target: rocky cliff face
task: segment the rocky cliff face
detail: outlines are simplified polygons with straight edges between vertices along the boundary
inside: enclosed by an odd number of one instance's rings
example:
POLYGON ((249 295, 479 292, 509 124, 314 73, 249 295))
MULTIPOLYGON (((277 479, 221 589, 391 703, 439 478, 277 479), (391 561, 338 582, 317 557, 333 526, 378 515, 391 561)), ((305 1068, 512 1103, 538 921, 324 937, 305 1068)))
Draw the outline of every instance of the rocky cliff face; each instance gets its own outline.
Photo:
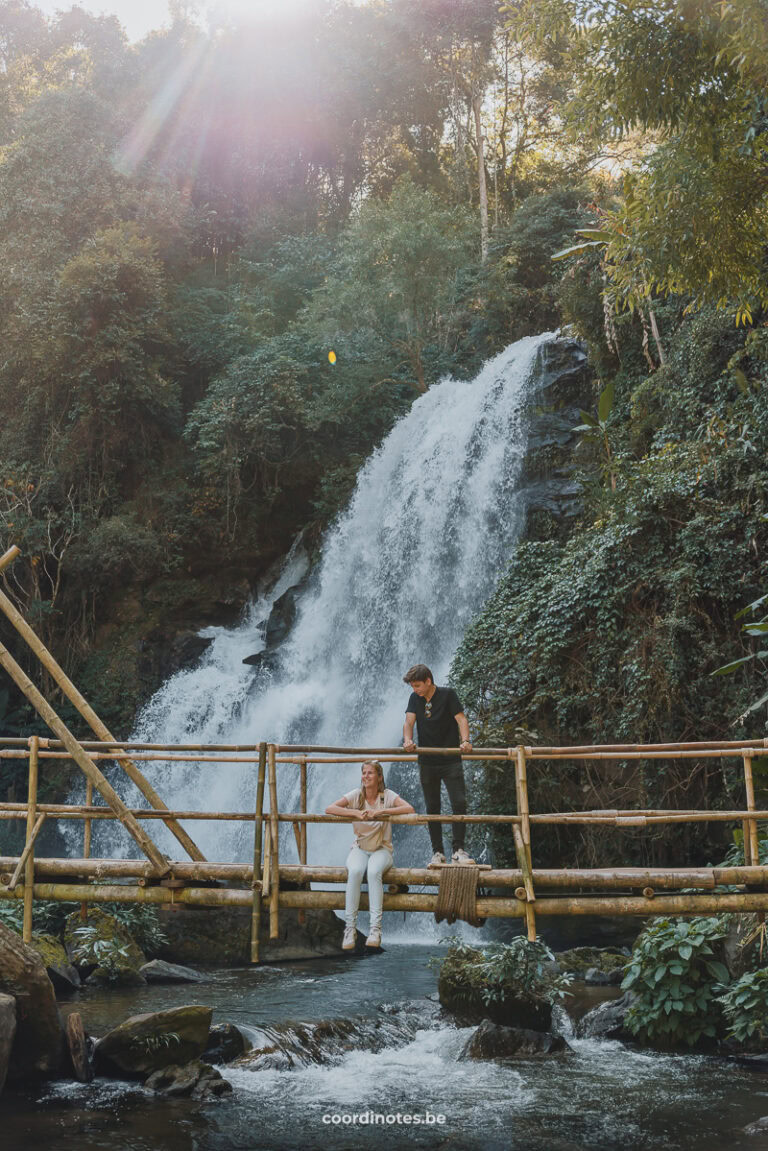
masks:
POLYGON ((574 339, 566 337, 550 341, 540 348, 538 371, 532 381, 526 416, 528 423, 528 442, 522 478, 523 491, 527 508, 526 539, 551 538, 567 531, 569 521, 579 512, 581 505, 579 484, 573 478, 573 454, 580 437, 572 430, 581 423, 580 409, 591 407, 593 374, 584 344, 574 339))

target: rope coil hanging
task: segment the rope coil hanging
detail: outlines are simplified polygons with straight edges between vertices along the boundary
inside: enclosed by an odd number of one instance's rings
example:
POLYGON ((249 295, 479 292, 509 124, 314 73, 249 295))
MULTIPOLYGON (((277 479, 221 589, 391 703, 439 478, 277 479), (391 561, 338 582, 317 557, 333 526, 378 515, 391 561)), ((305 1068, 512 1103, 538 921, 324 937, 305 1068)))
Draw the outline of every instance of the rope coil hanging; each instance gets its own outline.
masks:
POLYGON ((480 871, 478 865, 446 865, 440 869, 439 882, 436 905, 434 913, 435 920, 438 924, 444 920, 450 925, 460 919, 475 927, 481 927, 485 920, 477 916, 477 887, 480 871))

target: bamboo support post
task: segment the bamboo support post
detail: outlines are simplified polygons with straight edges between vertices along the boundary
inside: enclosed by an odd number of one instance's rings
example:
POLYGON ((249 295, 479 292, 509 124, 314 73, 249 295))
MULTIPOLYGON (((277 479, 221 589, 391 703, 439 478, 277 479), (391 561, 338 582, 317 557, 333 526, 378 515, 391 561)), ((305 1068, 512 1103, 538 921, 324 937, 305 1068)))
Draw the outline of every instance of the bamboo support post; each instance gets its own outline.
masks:
MULTIPOLYGON (((7 596, 0 589, 0 608, 65 695, 101 740, 114 743, 114 738, 90 705, 7 596)), ((166 805, 136 765, 129 758, 121 757, 120 762, 122 768, 153 808, 162 810, 166 805)), ((192 859, 204 861, 205 857, 188 834, 176 821, 168 819, 166 825, 192 859)))
MULTIPOLYGON (((83 859, 89 859, 91 854, 92 822, 91 818, 86 818, 84 822, 83 843, 83 859)), ((86 780, 86 796, 85 801, 86 807, 92 806, 93 800, 93 786, 90 780, 86 780)), ((82 922, 87 922, 87 903, 81 903, 80 908, 80 918, 82 922)))
POLYGON ((270 897, 271 889, 272 861, 272 833, 271 824, 267 822, 264 829, 264 858, 261 890, 263 899, 270 897))
MULTIPOLYGON (((299 760, 300 776, 300 810, 302 814, 307 814, 307 759, 305 755, 299 760)), ((305 820, 298 825, 300 829, 299 848, 299 860, 301 865, 306 865, 307 859, 307 824, 305 820)), ((304 926, 306 922, 306 911, 302 908, 298 914, 298 922, 300 926, 304 926)))
MULTIPOLYGON (((302 814, 307 814, 307 762, 306 757, 302 757, 300 764, 300 810, 302 814)), ((306 865, 307 859, 307 826, 306 822, 301 822, 300 864, 306 865)))
POLYGON ((25 852, 27 856, 25 863, 24 899, 22 937, 25 943, 29 943, 32 935, 34 874, 34 860, 33 847, 36 836, 35 824, 40 817, 40 827, 45 816, 38 817, 36 812, 39 769, 39 737, 33 735, 29 740, 28 791, 28 801, 25 846, 24 852, 12 877, 9 886, 11 890, 16 887, 21 871, 25 852))
MULTIPOLYGON (((752 757, 745 754, 743 758, 747 806, 750 812, 755 812, 755 797, 752 764, 752 757)), ((753 818, 747 822, 751 864, 756 866, 759 862, 759 845, 757 821, 753 818)), ((746 838, 745 840, 745 864, 747 861, 746 838)))
POLYGON ((532 867, 530 821, 527 787, 526 756, 526 749, 521 745, 516 748, 515 763, 515 770, 518 810, 522 822, 519 828, 515 824, 514 831, 520 835, 522 850, 522 857, 525 861, 528 875, 525 881, 527 896, 525 912, 528 940, 534 942, 536 938, 536 925, 533 905, 535 897, 531 875, 532 867))
POLYGON ((270 899, 270 939, 277 939, 279 935, 279 840, 278 801, 276 771, 276 748, 274 744, 268 744, 268 771, 270 799, 271 847, 273 868, 272 869, 270 899))
POLYGON ((254 831, 254 845, 252 879, 251 959, 251 963, 259 963, 260 924, 262 899, 262 851, 263 829, 263 813, 267 751, 266 743, 262 742, 259 746, 254 831))
POLYGON ((99 769, 91 760, 70 731, 4 646, 0 643, 0 663, 32 704, 49 727, 62 741, 67 750, 86 776, 90 778, 114 813, 120 820, 143 852, 150 859, 161 876, 169 872, 168 862, 117 794, 99 769))

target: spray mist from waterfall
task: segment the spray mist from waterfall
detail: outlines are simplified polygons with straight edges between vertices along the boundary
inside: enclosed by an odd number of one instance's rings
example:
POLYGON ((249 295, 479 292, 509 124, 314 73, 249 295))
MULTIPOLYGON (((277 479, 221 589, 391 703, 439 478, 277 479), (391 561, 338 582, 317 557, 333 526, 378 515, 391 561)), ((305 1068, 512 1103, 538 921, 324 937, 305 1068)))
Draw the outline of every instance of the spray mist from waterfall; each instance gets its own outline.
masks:
MULTIPOLYGON (((177 673, 159 690, 139 717, 135 738, 165 742, 304 743, 393 746, 399 743, 409 689, 402 682, 403 672, 416 661, 429 664, 438 683, 443 683, 466 627, 492 591, 513 550, 523 522, 523 509, 516 491, 525 450, 526 431, 521 411, 539 348, 552 334, 522 339, 488 362, 472 382, 445 379, 416 400, 362 469, 351 502, 327 536, 320 563, 298 601, 296 621, 269 669, 243 665, 242 659, 263 647, 264 626, 273 601, 301 576, 300 559, 289 556, 277 585, 253 605, 239 628, 206 630, 214 640, 197 667, 177 673)), ((199 765, 160 765, 148 773, 169 807, 177 809, 253 810, 255 789, 253 765, 199 765)), ((249 859, 252 840, 251 825, 194 822, 188 829, 210 860, 249 859)), ((310 769, 308 811, 319 811, 359 781, 358 766, 317 766, 310 769)), ((308 858, 330 864, 344 863, 350 838, 336 825, 310 825, 308 858)), ((416 771, 411 766, 388 769, 388 782, 423 810, 416 771)), ((429 855, 426 830, 410 828, 397 847, 400 863, 429 855)), ((281 767, 280 809, 297 811, 298 769, 281 767)), ((180 848, 156 822, 152 830, 164 850, 177 859, 180 848)))

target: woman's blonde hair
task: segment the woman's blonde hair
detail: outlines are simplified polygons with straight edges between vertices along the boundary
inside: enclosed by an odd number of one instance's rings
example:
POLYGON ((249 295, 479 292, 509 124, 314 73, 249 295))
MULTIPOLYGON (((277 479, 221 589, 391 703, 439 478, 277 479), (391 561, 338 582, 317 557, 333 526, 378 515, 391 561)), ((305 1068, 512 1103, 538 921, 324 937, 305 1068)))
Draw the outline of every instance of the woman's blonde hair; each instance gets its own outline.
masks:
MULTIPOLYGON (((367 766, 375 767, 377 775, 378 791, 377 795, 383 795, 386 789, 382 765, 379 761, 373 760, 363 762, 361 769, 367 766)), ((365 789, 361 781, 360 795, 358 805, 358 810, 363 810, 365 803, 365 789)))

